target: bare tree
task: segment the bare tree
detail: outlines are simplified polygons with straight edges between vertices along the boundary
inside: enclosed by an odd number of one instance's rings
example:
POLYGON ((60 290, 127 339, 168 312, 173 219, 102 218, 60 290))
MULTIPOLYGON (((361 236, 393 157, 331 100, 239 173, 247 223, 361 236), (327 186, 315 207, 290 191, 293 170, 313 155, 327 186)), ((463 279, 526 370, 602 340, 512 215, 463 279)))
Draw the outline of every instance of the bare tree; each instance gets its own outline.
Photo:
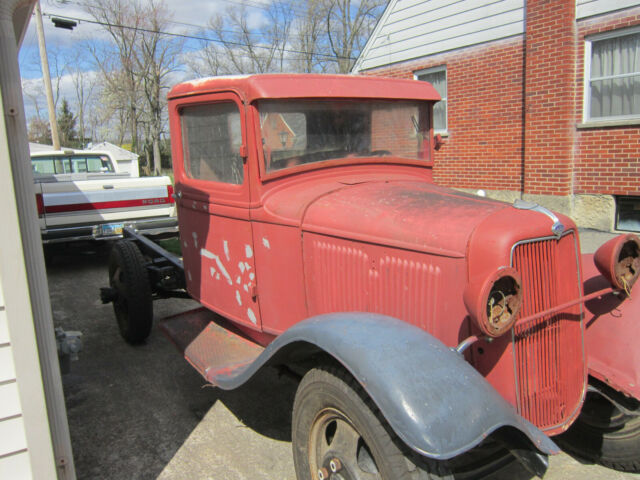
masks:
POLYGON ((357 55, 361 51, 375 25, 377 19, 382 12, 382 7, 386 4, 386 0, 325 0, 326 18, 326 34, 330 45, 331 51, 335 56, 337 64, 337 68, 340 73, 346 73, 350 71, 357 55))
POLYGON ((92 0, 84 4, 88 13, 97 21, 101 23, 106 31, 110 36, 113 44, 97 43, 91 44, 90 51, 93 56, 95 63, 102 72, 108 96, 126 105, 127 119, 130 126, 130 132, 133 152, 138 152, 138 122, 139 118, 138 107, 140 95, 140 87, 138 78, 135 71, 139 52, 138 44, 144 19, 140 0, 92 0))
POLYGON ((326 39, 325 22, 326 10, 322 0, 308 0, 302 5, 305 10, 294 22, 294 29, 295 33, 292 36, 292 44, 295 50, 299 52, 291 63, 293 70, 306 73, 319 72, 324 72, 327 68, 327 60, 330 58, 325 47, 326 39))
POLYGON ((198 67, 193 69, 197 74, 242 73, 259 73, 285 71, 324 72, 348 72, 369 36, 386 4, 386 0, 307 0, 303 3, 292 0, 275 0, 261 8, 264 21, 261 26, 250 28, 249 16, 245 7, 227 10, 223 15, 218 15, 210 21, 213 45, 206 46, 197 58, 198 67), (208 67, 203 73, 202 66, 208 67))
POLYGON ((145 148, 148 158, 153 157, 153 168, 154 174, 161 174, 160 142, 163 131, 165 106, 166 102, 164 93, 168 87, 168 76, 177 69, 177 59, 182 50, 182 43, 159 33, 166 31, 170 15, 163 0, 150 0, 143 10, 145 31, 139 36, 140 51, 136 59, 136 74, 143 89, 144 109, 141 113, 145 128, 145 148))
POLYGON ((95 62, 102 74, 104 83, 103 98, 110 103, 110 111, 117 117, 123 118, 129 126, 133 152, 144 153, 154 173, 159 173, 161 168, 160 145, 166 122, 165 93, 169 86, 169 76, 177 67, 177 59, 181 56, 183 43, 167 34, 172 15, 163 0, 91 0, 86 7, 89 13, 102 24, 113 42, 109 45, 93 43, 91 50, 95 62))
POLYGON ((211 41, 196 58, 194 71, 210 75, 229 73, 262 73, 286 71, 288 67, 288 50, 294 17, 291 0, 276 0, 265 9, 262 24, 251 28, 250 16, 246 7, 229 9, 223 14, 212 18, 209 23, 209 33, 211 41))
MULTIPOLYGON (((95 104, 96 76, 94 72, 88 70, 84 64, 83 59, 85 52, 85 48, 79 48, 74 51, 73 60, 69 67, 71 79, 75 90, 77 104, 78 140, 83 147, 87 140, 86 124, 87 124, 86 112, 93 108, 99 108, 95 104)), ((95 138, 92 134, 88 138, 95 138)))

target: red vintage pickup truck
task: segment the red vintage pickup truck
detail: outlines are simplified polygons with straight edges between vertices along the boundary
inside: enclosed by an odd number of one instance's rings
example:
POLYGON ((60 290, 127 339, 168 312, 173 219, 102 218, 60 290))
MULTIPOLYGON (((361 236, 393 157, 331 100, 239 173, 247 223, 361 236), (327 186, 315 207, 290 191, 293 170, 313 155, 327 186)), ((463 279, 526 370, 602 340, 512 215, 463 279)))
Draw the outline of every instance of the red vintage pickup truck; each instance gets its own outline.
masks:
POLYGON ((152 330, 152 299, 188 294, 206 307, 162 321, 161 328, 209 383, 227 390, 241 385, 265 366, 281 367, 301 378, 293 406, 292 440, 297 479, 366 479, 469 478, 496 469, 507 450, 536 475, 544 475, 547 455, 559 451, 551 438, 570 429, 564 441, 569 447, 616 469, 640 470, 640 407, 638 347, 640 301, 628 298, 640 272, 640 241, 634 235, 621 235, 599 249, 594 258, 581 258, 577 228, 571 219, 529 202, 506 204, 440 187, 433 183, 433 106, 439 94, 426 82, 345 76, 297 75, 260 75, 203 79, 176 85, 168 95, 182 260, 130 230, 112 252, 109 288, 103 289, 103 301, 112 301, 121 333, 129 343, 142 342, 152 330))

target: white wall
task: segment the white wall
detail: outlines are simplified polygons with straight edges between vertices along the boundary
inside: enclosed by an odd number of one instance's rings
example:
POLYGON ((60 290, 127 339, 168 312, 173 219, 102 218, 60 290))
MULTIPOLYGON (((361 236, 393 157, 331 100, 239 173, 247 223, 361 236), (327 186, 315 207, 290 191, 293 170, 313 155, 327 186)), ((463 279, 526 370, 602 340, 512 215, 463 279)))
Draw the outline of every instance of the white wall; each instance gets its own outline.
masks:
POLYGON ((576 0, 576 18, 581 19, 587 17, 611 12, 613 11, 640 5, 640 0, 576 0))
POLYGON ((520 34, 524 32, 524 0, 391 0, 355 66, 354 71, 364 70, 476 44, 520 34))
POLYGON ((30 456, 27 446, 23 415, 16 376, 13 357, 13 349, 9 333, 8 321, 2 289, 2 279, 0 276, 0 479, 32 479, 32 473, 30 463, 30 456))
MULTIPOLYGON (((525 0, 391 0, 352 70, 356 72, 409 60, 524 33, 525 23, 525 0)), ((640 0, 576 0, 576 19, 580 19, 640 5, 640 0)))

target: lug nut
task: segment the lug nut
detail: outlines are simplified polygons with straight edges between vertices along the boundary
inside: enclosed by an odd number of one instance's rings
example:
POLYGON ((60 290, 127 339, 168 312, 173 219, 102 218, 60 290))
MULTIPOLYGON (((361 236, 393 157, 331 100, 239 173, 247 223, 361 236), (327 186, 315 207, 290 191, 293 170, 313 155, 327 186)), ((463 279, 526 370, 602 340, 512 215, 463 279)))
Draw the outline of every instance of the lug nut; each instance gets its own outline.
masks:
POLYGON ((336 473, 342 469, 342 466, 340 460, 337 458, 335 458, 331 460, 329 466, 330 466, 331 472, 336 473))
POLYGON ((328 480, 329 476, 329 473, 326 468, 322 467, 324 468, 319 469, 318 472, 318 480, 328 480))

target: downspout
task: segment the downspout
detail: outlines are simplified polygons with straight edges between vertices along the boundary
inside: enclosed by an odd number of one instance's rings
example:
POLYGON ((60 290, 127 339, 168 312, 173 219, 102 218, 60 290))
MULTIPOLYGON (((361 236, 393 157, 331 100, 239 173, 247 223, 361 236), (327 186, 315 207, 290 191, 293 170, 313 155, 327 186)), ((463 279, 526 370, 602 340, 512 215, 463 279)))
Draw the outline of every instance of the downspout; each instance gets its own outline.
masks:
POLYGON ((33 190, 33 178, 30 165, 26 123, 18 61, 18 44, 20 40, 15 29, 14 20, 18 11, 31 11, 35 2, 31 0, 2 0, 0 6, 0 85, 9 154, 19 220, 26 273, 43 384, 45 395, 49 426, 58 476, 62 480, 76 480, 58 359, 43 253, 33 190))

